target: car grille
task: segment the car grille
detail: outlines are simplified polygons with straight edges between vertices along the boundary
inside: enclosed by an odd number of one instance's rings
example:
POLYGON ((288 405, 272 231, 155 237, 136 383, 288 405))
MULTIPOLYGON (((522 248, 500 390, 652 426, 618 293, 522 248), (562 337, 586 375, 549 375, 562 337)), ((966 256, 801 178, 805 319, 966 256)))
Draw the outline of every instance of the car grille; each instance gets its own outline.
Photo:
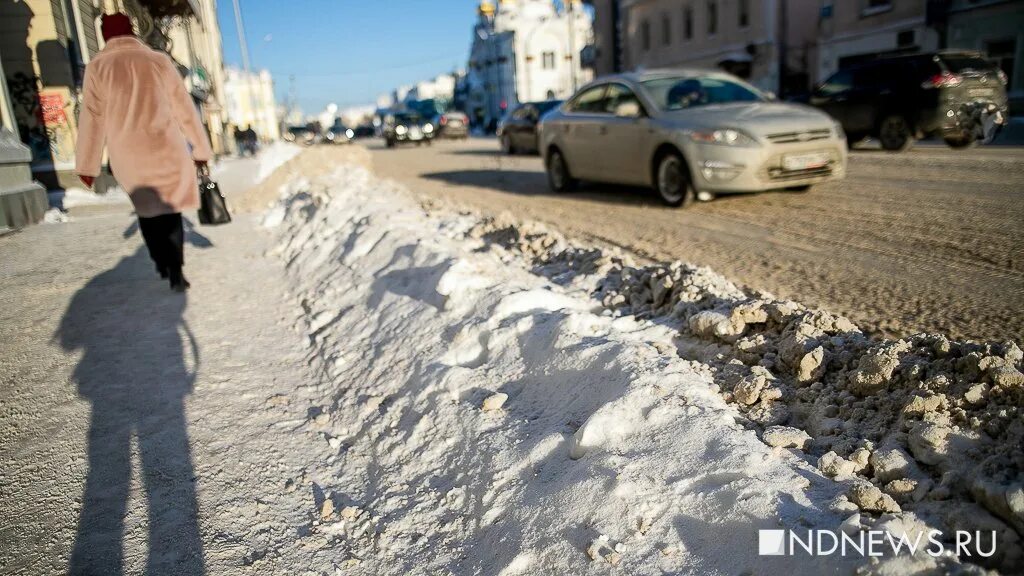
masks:
POLYGON ((821 176, 827 176, 831 175, 833 170, 831 161, 828 166, 804 170, 798 170, 786 171, 779 169, 772 169, 768 170, 769 179, 773 181, 780 181, 793 180, 821 176))
POLYGON ((806 142, 818 140, 827 139, 831 136, 831 130, 826 128, 805 131, 780 133, 768 135, 767 139, 773 143, 780 144, 806 142))

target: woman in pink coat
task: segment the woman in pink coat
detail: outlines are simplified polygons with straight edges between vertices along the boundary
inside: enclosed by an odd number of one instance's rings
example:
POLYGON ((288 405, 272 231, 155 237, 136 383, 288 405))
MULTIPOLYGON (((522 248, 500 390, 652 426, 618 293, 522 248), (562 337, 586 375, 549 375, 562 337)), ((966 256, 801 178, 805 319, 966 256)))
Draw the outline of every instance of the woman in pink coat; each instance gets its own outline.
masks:
POLYGON ((102 30, 107 46, 87 65, 79 124, 76 172, 87 186, 91 186, 100 169, 104 145, 108 148, 111 171, 132 200, 148 250, 162 278, 169 278, 172 290, 183 291, 190 287, 182 272, 184 235, 181 212, 199 206, 197 168, 204 167, 212 155, 209 141, 192 100, 174 63, 168 55, 151 49, 133 35, 130 21, 125 14, 103 15, 102 30))

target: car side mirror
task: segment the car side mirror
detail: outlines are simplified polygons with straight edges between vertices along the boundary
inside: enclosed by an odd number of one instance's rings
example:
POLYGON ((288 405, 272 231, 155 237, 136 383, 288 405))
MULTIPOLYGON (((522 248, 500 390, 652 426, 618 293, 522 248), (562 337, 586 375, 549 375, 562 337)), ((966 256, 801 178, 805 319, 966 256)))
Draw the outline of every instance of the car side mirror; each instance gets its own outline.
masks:
POLYGON ((615 114, 617 117, 630 118, 637 118, 641 116, 641 109, 639 103, 635 101, 627 101, 617 105, 615 109, 615 114))

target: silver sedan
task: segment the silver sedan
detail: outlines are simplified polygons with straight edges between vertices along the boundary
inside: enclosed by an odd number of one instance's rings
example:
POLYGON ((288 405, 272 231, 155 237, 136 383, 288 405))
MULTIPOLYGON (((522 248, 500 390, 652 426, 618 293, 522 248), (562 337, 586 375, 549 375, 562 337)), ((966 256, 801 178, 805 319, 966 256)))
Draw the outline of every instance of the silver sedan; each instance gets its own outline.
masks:
POLYGON ((542 119, 539 138, 551 188, 557 192, 571 188, 577 179, 654 187, 666 204, 678 206, 724 193, 780 189, 807 190, 812 184, 844 177, 848 150, 842 128, 829 115, 808 106, 773 101, 773 97, 727 73, 703 70, 665 70, 624 74, 600 79, 582 88, 574 97, 542 119))

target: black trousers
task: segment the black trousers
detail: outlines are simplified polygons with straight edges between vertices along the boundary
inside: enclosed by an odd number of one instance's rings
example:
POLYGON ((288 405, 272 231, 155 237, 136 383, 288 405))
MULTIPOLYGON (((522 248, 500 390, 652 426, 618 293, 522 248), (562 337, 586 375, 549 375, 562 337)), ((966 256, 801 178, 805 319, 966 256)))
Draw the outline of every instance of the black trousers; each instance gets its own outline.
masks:
POLYGON ((139 217, 140 230, 150 255, 159 271, 168 274, 171 278, 180 277, 182 267, 184 263, 183 249, 184 243, 184 235, 182 215, 178 213, 174 213, 147 218, 139 217))

